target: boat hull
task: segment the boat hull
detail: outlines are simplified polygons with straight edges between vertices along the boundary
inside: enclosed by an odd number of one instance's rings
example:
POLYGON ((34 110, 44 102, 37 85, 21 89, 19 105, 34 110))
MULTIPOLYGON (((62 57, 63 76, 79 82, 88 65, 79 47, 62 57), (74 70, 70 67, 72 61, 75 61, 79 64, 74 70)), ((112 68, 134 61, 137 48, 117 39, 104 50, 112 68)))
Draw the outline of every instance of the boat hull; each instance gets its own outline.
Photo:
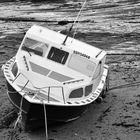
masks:
MULTIPOLYGON (((22 121, 26 124, 31 124, 31 125, 35 123, 39 123, 40 126, 43 122, 44 124, 45 117, 44 110, 44 106, 43 104, 39 104, 31 103, 24 98, 23 99, 22 106, 20 109, 20 105, 22 97, 7 81, 7 86, 8 92, 7 92, 9 99, 11 102, 16 108, 16 109, 18 113, 21 108, 22 110, 22 121)), ((45 104, 47 119, 47 120, 60 122, 67 122, 73 120, 74 120, 79 117, 80 117, 82 113, 86 111, 86 110, 89 105, 90 104, 79 106, 58 106, 45 104)))

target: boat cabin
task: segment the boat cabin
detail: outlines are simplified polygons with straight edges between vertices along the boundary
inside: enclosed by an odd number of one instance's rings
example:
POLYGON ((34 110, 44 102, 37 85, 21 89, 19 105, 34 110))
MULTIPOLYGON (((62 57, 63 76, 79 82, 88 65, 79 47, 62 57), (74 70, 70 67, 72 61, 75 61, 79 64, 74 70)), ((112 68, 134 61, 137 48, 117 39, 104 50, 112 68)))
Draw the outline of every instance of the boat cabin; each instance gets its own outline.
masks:
POLYGON ((46 28, 35 25, 29 29, 26 34, 17 53, 16 58, 16 62, 13 67, 13 75, 16 77, 18 73, 22 73, 22 78, 16 79, 19 86, 23 87, 28 79, 30 81, 27 87, 31 89, 43 89, 42 92, 45 97, 45 92, 50 94, 50 98, 54 101, 62 102, 65 97, 65 101, 70 101, 80 99, 78 100, 82 100, 91 94, 90 93, 94 92, 99 84, 103 71, 104 67, 106 52, 102 50, 77 40, 69 37, 64 45, 63 42, 66 36, 58 32, 53 31, 46 28), (63 92, 63 97, 62 95, 63 92))

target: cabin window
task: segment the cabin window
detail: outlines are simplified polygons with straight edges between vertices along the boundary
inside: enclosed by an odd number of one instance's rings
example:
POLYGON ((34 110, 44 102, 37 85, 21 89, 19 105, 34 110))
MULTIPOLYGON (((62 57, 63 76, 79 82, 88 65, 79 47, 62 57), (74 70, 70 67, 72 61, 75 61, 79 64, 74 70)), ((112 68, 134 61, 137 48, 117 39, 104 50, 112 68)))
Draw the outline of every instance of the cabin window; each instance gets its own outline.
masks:
POLYGON ((95 69, 96 65, 95 63, 83 57, 76 54, 72 54, 72 55, 68 64, 68 67, 81 73, 87 76, 92 77, 93 73, 95 69))
POLYGON ((53 47, 52 47, 49 53, 47 58, 58 63, 65 64, 68 57, 69 53, 63 50, 53 47))
POLYGON ((24 41, 22 48, 22 50, 29 52, 30 54, 33 53, 40 56, 45 56, 46 52, 48 48, 48 44, 35 40, 34 40, 30 38, 26 38, 24 41))
POLYGON ((78 88, 80 89, 76 89, 71 92, 69 96, 69 98, 79 98, 83 96, 83 88, 78 88))
POLYGON ((92 84, 85 87, 85 96, 88 96, 92 91, 93 84, 92 86, 92 84))

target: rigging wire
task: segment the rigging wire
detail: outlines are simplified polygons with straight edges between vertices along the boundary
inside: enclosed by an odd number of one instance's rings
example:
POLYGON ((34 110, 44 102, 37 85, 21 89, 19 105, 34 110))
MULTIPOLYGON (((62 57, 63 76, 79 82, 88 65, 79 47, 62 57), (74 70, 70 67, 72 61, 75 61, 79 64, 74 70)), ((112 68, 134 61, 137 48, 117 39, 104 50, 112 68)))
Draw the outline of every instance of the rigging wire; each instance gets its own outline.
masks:
POLYGON ((85 0, 77 16, 73 24, 77 23, 75 22, 79 20, 78 19, 80 16, 85 5, 87 1, 88 0, 85 0))
MULTIPOLYGON (((79 22, 78 19, 80 16, 85 5, 87 1, 88 0, 85 0, 78 14, 76 19, 73 24, 76 24, 76 20, 77 22, 78 20, 77 25, 76 27, 72 38, 74 39, 75 36, 77 31, 79 22)), ((72 44, 73 39, 71 42, 72 44)))
MULTIPOLYGON (((80 9, 80 10, 75 20, 71 26, 65 39, 62 44, 65 45, 65 43, 68 37, 69 37, 69 33, 70 33, 73 27, 76 23, 78 21, 79 24, 78 18, 79 18, 82 11, 87 1, 88 0, 85 0, 81 8, 80 9)), ((77 30, 75 30, 75 32, 73 36, 74 37, 75 35, 77 30)), ((78 23, 77 25, 76 29, 78 27, 78 23)), ((73 39, 74 39, 75 38, 73 38, 73 39)))

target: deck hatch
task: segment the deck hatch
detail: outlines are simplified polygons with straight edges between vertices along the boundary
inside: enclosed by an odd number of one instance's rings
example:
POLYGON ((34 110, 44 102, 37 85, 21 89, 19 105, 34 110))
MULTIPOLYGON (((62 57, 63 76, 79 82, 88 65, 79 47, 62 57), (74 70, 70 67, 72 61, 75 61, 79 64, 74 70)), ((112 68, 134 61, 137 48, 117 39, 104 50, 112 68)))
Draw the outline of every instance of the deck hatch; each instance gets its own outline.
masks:
POLYGON ((32 71, 46 76, 50 71, 50 70, 38 65, 34 63, 30 62, 31 67, 32 71))
POLYGON ((73 79, 73 78, 66 76, 56 72, 52 71, 49 75, 48 77, 49 77, 60 82, 63 82, 68 81, 73 79))

